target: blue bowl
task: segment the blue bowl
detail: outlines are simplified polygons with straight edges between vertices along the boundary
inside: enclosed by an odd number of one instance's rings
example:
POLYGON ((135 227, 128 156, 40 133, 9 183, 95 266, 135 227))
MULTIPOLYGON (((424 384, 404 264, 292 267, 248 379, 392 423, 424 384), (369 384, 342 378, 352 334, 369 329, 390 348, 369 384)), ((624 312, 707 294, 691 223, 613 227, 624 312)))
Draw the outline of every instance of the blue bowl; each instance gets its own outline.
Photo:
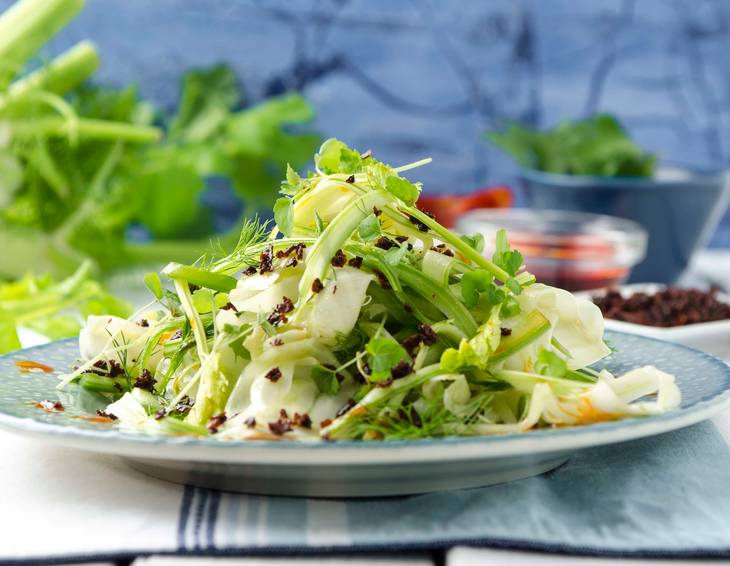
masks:
POLYGON ((730 195, 730 186, 723 172, 701 173, 679 168, 661 168, 653 178, 617 178, 563 175, 523 169, 519 176, 529 206, 538 209, 560 209, 611 215, 634 220, 643 226, 649 234, 646 258, 632 270, 630 282, 674 283, 686 268, 693 254, 711 235, 727 206, 730 195))

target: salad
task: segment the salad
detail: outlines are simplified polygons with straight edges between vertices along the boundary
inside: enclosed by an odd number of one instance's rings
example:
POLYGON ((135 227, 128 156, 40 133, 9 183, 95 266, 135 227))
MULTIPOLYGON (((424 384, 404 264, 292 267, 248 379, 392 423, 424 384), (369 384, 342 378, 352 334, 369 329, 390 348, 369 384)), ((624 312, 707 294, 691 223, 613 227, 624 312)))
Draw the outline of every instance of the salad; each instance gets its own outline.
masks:
POLYGON ((248 219, 233 252, 201 257, 194 265, 169 264, 160 274, 150 273, 144 278, 155 299, 129 319, 112 316, 90 316, 79 337, 81 364, 59 384, 60 389, 73 384, 105 396, 109 402, 102 414, 127 429, 156 434, 214 435, 216 439, 368 440, 411 439, 452 435, 486 435, 528 431, 539 427, 583 424, 628 417, 660 414, 679 405, 681 396, 672 376, 648 365, 619 376, 589 367, 612 352, 603 339, 603 318, 598 307, 563 290, 543 285, 524 269, 522 254, 510 247, 506 233, 500 230, 491 260, 484 255, 482 236, 453 234, 415 206, 422 187, 402 176, 430 159, 399 167, 390 166, 330 138, 315 156, 315 171, 302 178, 290 167, 274 209, 275 225, 248 219))

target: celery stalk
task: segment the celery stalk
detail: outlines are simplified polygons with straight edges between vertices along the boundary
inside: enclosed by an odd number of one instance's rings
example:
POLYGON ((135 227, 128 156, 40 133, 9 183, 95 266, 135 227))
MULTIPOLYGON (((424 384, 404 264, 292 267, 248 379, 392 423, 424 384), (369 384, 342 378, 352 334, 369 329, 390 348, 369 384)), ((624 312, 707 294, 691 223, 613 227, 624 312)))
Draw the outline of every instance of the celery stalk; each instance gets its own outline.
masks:
POLYGON ((537 339, 550 329, 550 323, 540 311, 535 310, 526 316, 520 325, 512 329, 512 335, 502 338, 497 349, 490 359, 490 363, 499 362, 523 348, 537 339))
POLYGON ((237 283, 236 279, 230 276, 218 273, 214 273, 209 271, 192 266, 182 265, 178 263, 169 263, 161 272, 174 280, 183 280, 195 285, 217 291, 224 292, 229 292, 235 288, 237 283))
POLYGON ((3 13, 0 17, 0 60, 2 64, 0 71, 0 88, 9 83, 13 76, 20 71, 28 59, 32 56, 60 30, 77 15, 84 5, 84 0, 20 0, 3 13))
POLYGON ((68 136, 72 132, 80 138, 129 142, 134 143, 151 143, 159 140, 162 132, 157 128, 149 126, 136 125, 120 122, 81 118, 72 121, 59 117, 44 117, 32 119, 12 119, 5 122, 9 127, 14 137, 27 137, 40 135, 62 137, 68 136))
POLYGON ((477 324, 467 308, 448 290, 438 285, 430 278, 415 268, 401 264, 395 268, 400 279, 414 291, 433 304, 453 320, 456 325, 469 336, 475 335, 477 328, 477 324))
POLYGON ((34 90, 42 90, 61 95, 66 93, 79 85, 88 78, 98 69, 100 61, 96 49, 92 43, 87 41, 82 41, 52 60, 49 64, 42 67, 11 84, 3 105, 19 99, 34 90))
POLYGON ((300 305, 307 301, 312 294, 311 285, 316 278, 324 279, 330 267, 330 262, 337 250, 342 248, 364 218, 371 214, 374 207, 381 207, 390 201, 390 197, 379 191, 371 191, 351 202, 330 222, 312 248, 307 261, 307 266, 299 285, 300 305))

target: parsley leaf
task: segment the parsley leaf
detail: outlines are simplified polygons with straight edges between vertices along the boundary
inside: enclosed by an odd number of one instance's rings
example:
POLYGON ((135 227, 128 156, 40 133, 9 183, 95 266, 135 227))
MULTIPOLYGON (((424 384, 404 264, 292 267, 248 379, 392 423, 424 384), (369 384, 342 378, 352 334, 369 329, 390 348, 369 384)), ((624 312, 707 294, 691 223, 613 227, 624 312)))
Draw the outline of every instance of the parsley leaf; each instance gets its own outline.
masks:
POLYGON ((405 349, 399 344, 393 340, 388 338, 376 338, 371 339, 366 346, 366 351, 368 355, 368 365, 371 371, 369 381, 376 382, 382 381, 390 377, 390 370, 401 361, 409 361, 410 359, 405 349))
POLYGON ((311 376, 320 392, 329 395, 336 395, 340 389, 340 383, 337 377, 336 372, 328 368, 321 366, 316 366, 312 368, 311 376))
POLYGON ((273 207, 274 218, 277 226, 284 236, 289 236, 291 235, 294 223, 294 214, 292 202, 288 197, 282 197, 277 199, 273 207))
POLYGON ((367 216, 360 224, 358 228, 358 234, 361 239, 365 241, 370 241, 375 239, 381 235, 381 226, 378 218, 374 213, 367 216))
POLYGON ((592 175, 614 177, 648 177, 653 175, 657 159, 656 155, 645 151, 633 142, 616 118, 610 115, 600 114, 582 121, 564 122, 550 130, 542 131, 531 130, 515 123, 510 124, 505 131, 487 133, 486 138, 508 154, 523 167, 549 172, 576 175, 592 175))
POLYGON ((409 206, 414 204, 418 198, 420 193, 420 190, 418 186, 403 178, 395 175, 391 175, 386 178, 385 189, 409 206))

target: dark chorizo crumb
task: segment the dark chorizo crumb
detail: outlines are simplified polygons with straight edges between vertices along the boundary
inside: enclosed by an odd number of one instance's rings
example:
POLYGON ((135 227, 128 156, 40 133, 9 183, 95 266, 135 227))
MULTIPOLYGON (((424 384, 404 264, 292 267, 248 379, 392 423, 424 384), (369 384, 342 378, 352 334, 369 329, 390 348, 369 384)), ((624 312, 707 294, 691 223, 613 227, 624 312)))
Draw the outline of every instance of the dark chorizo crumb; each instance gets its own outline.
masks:
POLYGON ((253 265, 248 267, 243 271, 243 275, 249 276, 254 274, 257 272, 257 268, 253 265))
POLYGON ((113 414, 100 409, 96 411, 97 416, 105 418, 107 418, 113 421, 118 420, 117 416, 113 414))
POLYGON ((274 367, 266 373, 264 377, 274 383, 275 383, 282 377, 282 373, 278 367, 274 367))
POLYGON ((276 252, 276 257, 280 259, 291 255, 298 260, 303 260, 303 252, 306 247, 305 243, 301 243, 294 244, 284 250, 280 250, 276 252))
POLYGON ((332 420, 330 419, 325 419, 319 423, 319 427, 321 428, 325 428, 329 426, 332 422, 332 420))
POLYGON ((273 326, 277 326, 281 324, 286 324, 288 321, 288 317, 280 313, 274 312, 267 317, 267 321, 273 326))
POLYGON ((440 253, 449 257, 454 257, 454 255, 453 251, 444 244, 439 244, 439 245, 432 247, 431 250, 440 253))
POLYGON ((149 327, 149 323, 147 319, 143 318, 136 321, 136 324, 141 327, 149 327))
POLYGON ((253 416, 248 418, 243 422, 249 428, 255 428, 256 426, 256 420, 253 416))
POLYGON ((332 266, 337 267, 342 267, 346 264, 347 259, 344 253, 340 248, 335 253, 331 261, 332 266))
POLYGON ((404 310, 408 313, 412 313, 413 312, 413 308, 410 304, 406 303, 404 303, 403 306, 404 310))
POLYGON ((293 258, 288 259, 284 265, 286 267, 295 267, 298 265, 298 261, 295 257, 291 257, 293 258))
POLYGON ((222 305, 221 310, 230 310, 234 312, 238 312, 234 304, 230 302, 228 302, 223 306, 222 305))
POLYGON ((385 380, 376 383, 377 387, 384 388, 391 386, 394 380, 393 377, 390 377, 385 380))
POLYGON ((412 407, 410 413, 410 419, 413 425, 418 428, 422 428, 422 421, 420 416, 415 407, 412 407))
POLYGON ((125 373, 123 368, 116 360, 99 360, 93 364, 94 370, 89 370, 89 373, 93 373, 113 378, 123 375, 125 373))
POLYGON ((291 423, 288 419, 282 418, 276 421, 268 423, 268 428, 272 433, 280 436, 292 430, 291 423))
POLYGON ((273 271, 273 265, 272 261, 273 257, 273 246, 269 245, 261 252, 259 260, 259 273, 262 274, 273 271))
POLYGON ((380 249, 387 250, 397 246, 398 244, 392 240, 384 236, 380 236, 375 242, 374 245, 380 249))
POLYGON ((292 419, 292 425, 304 428, 310 429, 312 425, 311 419, 307 413, 301 414, 295 413, 292 419))
POLYGON ((422 232, 428 232, 429 229, 428 226, 418 219, 414 217, 409 215, 408 218, 411 223, 415 225, 418 230, 422 232))
POLYGON ((393 379, 399 379, 408 375, 412 372, 412 366, 408 361, 403 360, 394 366, 391 370, 391 375, 393 379))
POLYGON ((377 270, 373 270, 373 272, 376 276, 378 280, 379 285, 384 289, 391 289, 391 287, 390 283, 387 278, 381 271, 377 270))
POLYGON ((349 399, 337 412, 335 416, 338 418, 345 414, 349 411, 357 404, 355 400, 353 399, 349 399))
POLYGON ((321 292, 324 288, 324 286, 322 282, 319 278, 315 278, 312 284, 312 292, 317 293, 321 292))
POLYGON ((373 206, 373 214, 377 217, 378 217, 382 214, 382 210, 378 208, 375 206, 373 206))
POLYGON ((170 416, 184 416, 188 414, 194 404, 194 402, 189 396, 185 395, 180 401, 169 413, 170 416))
POLYGON ((357 269, 361 268, 363 262, 363 258, 358 256, 354 256, 348 261, 348 265, 352 267, 357 269))
POLYGON ((154 392, 154 387, 156 382, 150 371, 144 368, 136 379, 134 383, 134 387, 152 392, 154 392))
POLYGON ((409 239, 408 236, 397 236, 395 239, 397 242, 402 243, 406 242, 409 239))
POLYGON ((506 327, 502 327, 501 326, 500 331, 501 336, 506 337, 511 335, 512 333, 512 329, 506 327))
POLYGON ((227 417, 224 412, 214 416, 210 418, 207 424, 207 430, 212 434, 217 434, 218 430, 226 421, 227 417))
POLYGON ((409 356, 414 357, 416 351, 420 345, 423 341, 423 337, 419 334, 416 334, 409 336, 400 343, 407 352, 408 352, 409 356))
POLYGON ((283 408, 281 409, 280 410, 280 418, 284 419, 288 419, 288 415, 286 410, 283 408))
POLYGON ((438 335, 429 325, 425 324, 419 324, 418 331, 423 340, 424 345, 431 345, 435 344, 438 340, 438 335))
POLYGON ((602 297, 593 298, 594 303, 599 307, 606 318, 644 325, 662 327, 673 327, 719 320, 730 319, 730 305, 717 298, 718 288, 705 291, 696 289, 670 287, 650 295, 646 293, 637 293, 625 298, 617 290, 610 290, 602 297))
POLYGON ((281 303, 277 304, 273 311, 267 319, 272 325, 276 325, 281 323, 285 323, 289 321, 285 315, 290 312, 294 309, 294 304, 292 300, 285 296, 284 296, 281 303))
POLYGON ((271 343, 274 346, 280 346, 284 343, 282 339, 277 337, 272 340, 271 343))
POLYGON ((355 176, 356 175, 352 174, 344 181, 349 184, 353 184, 355 181, 355 176))

